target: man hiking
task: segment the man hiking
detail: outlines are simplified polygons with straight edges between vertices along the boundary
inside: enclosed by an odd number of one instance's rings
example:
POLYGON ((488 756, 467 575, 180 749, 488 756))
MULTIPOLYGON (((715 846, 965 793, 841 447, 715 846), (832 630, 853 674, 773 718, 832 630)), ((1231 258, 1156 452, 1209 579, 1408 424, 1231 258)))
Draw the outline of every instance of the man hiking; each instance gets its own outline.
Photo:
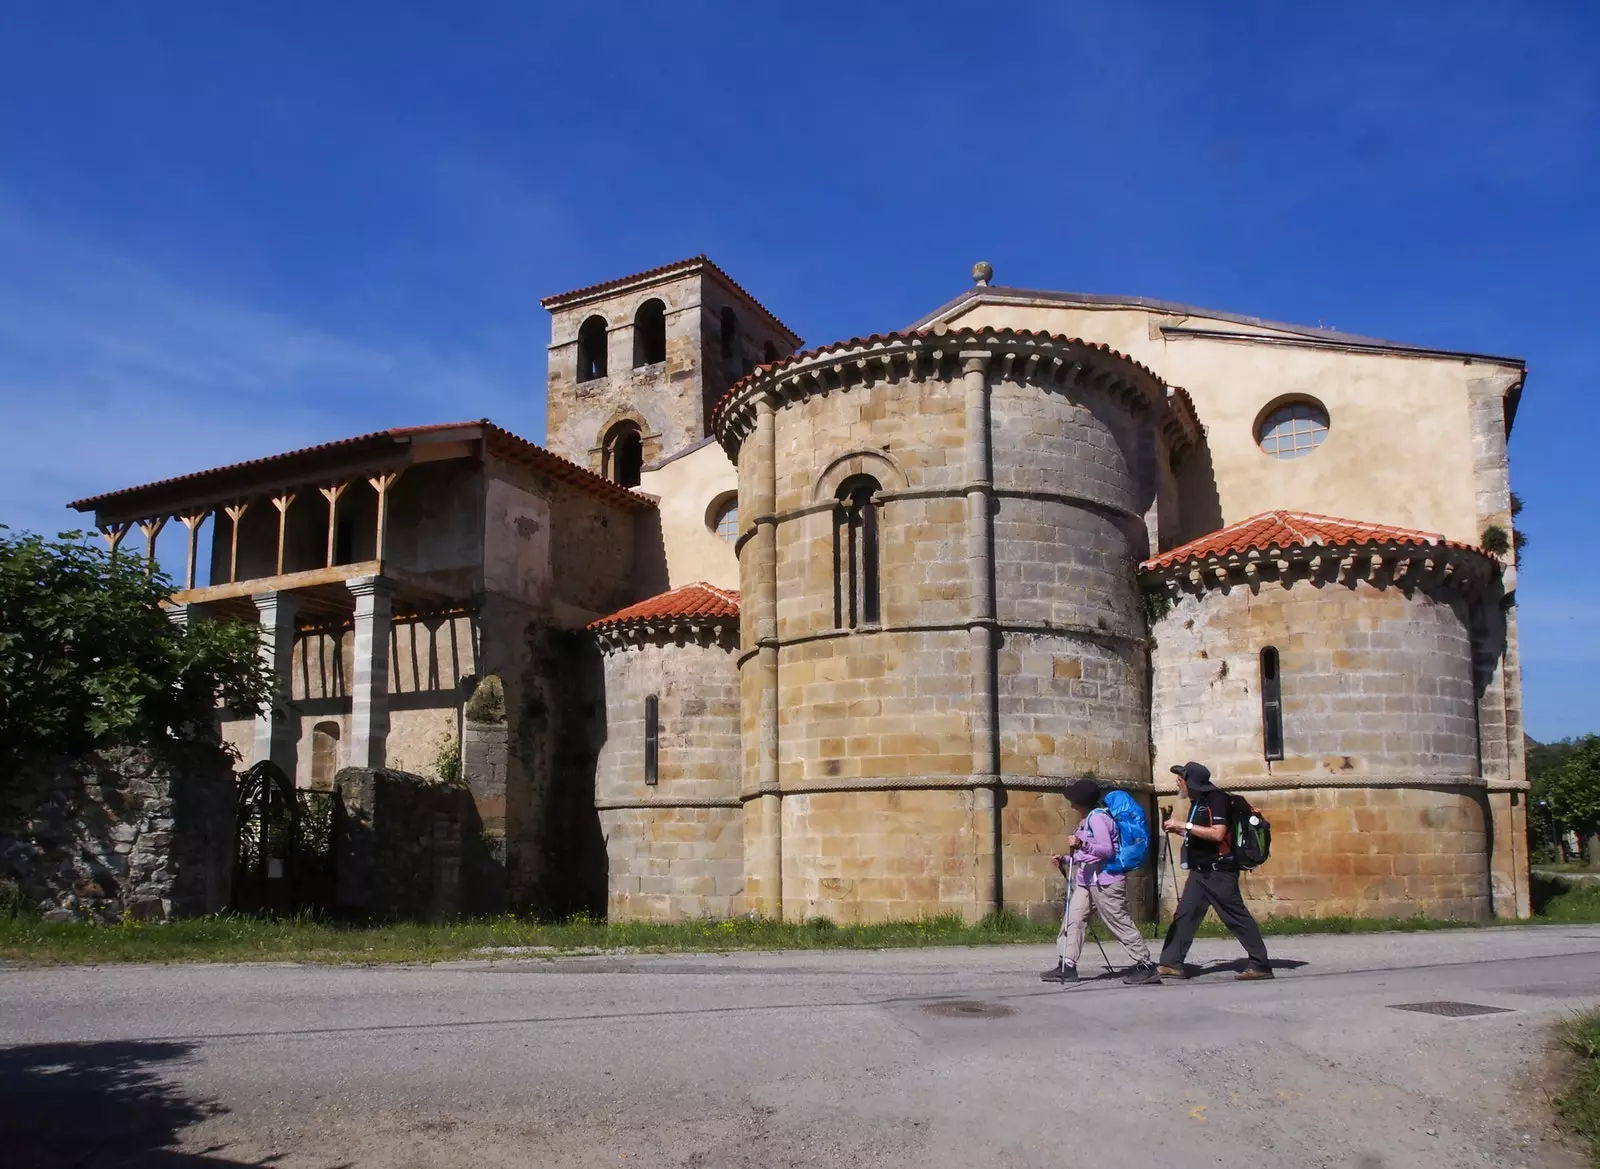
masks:
POLYGON ((1076 968, 1091 910, 1099 915, 1134 963, 1122 980, 1126 985, 1145 985, 1160 982, 1143 937, 1132 921, 1127 908, 1124 873, 1106 871, 1107 863, 1118 854, 1118 833, 1112 814, 1101 803, 1100 786, 1090 779, 1078 779, 1065 789, 1065 795, 1082 820, 1067 841, 1067 855, 1052 858, 1069 878, 1068 902, 1057 940, 1057 965, 1040 976, 1043 981, 1070 983, 1079 980, 1076 968))
POLYGON ((1209 769, 1193 761, 1169 768, 1177 777, 1178 794, 1192 802, 1186 819, 1167 818, 1162 825, 1164 832, 1183 837, 1182 858, 1188 877, 1161 952, 1159 974, 1166 977, 1186 978, 1185 958, 1208 908, 1215 908, 1221 921, 1246 950, 1249 960, 1244 970, 1235 976, 1240 980, 1271 979, 1273 975, 1259 928, 1244 903, 1239 888, 1239 865, 1230 854, 1227 794, 1211 782, 1209 769))

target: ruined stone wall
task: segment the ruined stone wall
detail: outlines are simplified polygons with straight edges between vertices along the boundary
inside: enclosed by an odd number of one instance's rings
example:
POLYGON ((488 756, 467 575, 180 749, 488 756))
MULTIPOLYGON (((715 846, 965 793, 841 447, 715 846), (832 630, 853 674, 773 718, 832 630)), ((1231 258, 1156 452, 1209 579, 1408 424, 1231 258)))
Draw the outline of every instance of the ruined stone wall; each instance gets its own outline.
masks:
POLYGON ((216 746, 174 745, 159 753, 143 750, 109 750, 74 759, 38 759, 16 769, 0 785, 0 878, 15 882, 23 899, 42 910, 47 920, 117 921, 124 913, 146 920, 218 912, 228 907, 231 887, 237 794, 231 758, 216 746))
POLYGON ((488 873, 479 819, 467 788, 394 769, 347 768, 338 773, 333 784, 343 800, 346 829, 339 843, 336 902, 342 911, 396 919, 446 919, 479 907, 483 896, 476 887, 488 873))
POLYGON ((739 696, 731 637, 708 631, 702 636, 657 644, 647 636, 609 642, 604 657, 606 707, 604 741, 597 762, 595 796, 605 840, 609 877, 607 912, 616 919, 726 917, 742 909, 744 874, 739 772, 739 696), (646 698, 656 696, 659 722, 657 784, 645 784, 646 698))
POLYGON ((1367 579, 1324 580, 1295 572, 1286 588, 1278 579, 1183 594, 1154 628, 1152 725, 1158 787, 1171 792, 1167 766, 1193 758, 1206 764, 1222 787, 1243 791, 1274 825, 1273 855, 1268 865, 1246 877, 1246 895, 1260 912, 1402 916, 1418 912, 1477 920, 1490 912, 1488 799, 1480 772, 1470 602, 1455 589, 1403 588, 1367 579), (1268 645, 1279 650, 1285 759, 1264 760, 1259 653, 1268 645))

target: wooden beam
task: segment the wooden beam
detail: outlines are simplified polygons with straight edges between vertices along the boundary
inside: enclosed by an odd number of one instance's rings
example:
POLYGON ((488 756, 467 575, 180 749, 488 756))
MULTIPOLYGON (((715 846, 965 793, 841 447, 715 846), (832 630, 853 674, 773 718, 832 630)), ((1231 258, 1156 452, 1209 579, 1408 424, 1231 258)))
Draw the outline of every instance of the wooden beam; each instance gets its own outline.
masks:
POLYGON ((325 566, 332 568, 335 562, 338 500, 349 486, 349 482, 339 482, 327 487, 322 487, 318 490, 328 502, 328 528, 325 566))
POLYGON ((99 529, 107 542, 111 559, 115 560, 120 544, 133 525, 132 521, 105 525, 99 529))
POLYGON ((385 558, 388 511, 388 492, 399 476, 399 471, 379 473, 367 480, 377 494, 377 511, 374 558, 381 564, 385 558))
POLYGON ((223 509, 231 520, 229 570, 228 583, 234 583, 237 578, 237 561, 239 526, 241 518, 247 511, 250 505, 248 501, 242 501, 235 504, 225 505, 223 509))
POLYGON ((167 523, 168 517, 161 517, 139 520, 139 526, 146 538, 146 577, 153 575, 156 539, 167 523))
POLYGON ((187 551, 187 562, 185 584, 186 589, 193 589, 196 584, 197 539, 199 527, 211 512, 206 511, 182 515, 178 517, 188 530, 187 551))
POLYGON ((283 575, 286 532, 287 512, 297 496, 292 492, 283 492, 272 497, 273 504, 279 513, 276 564, 276 575, 283 575))

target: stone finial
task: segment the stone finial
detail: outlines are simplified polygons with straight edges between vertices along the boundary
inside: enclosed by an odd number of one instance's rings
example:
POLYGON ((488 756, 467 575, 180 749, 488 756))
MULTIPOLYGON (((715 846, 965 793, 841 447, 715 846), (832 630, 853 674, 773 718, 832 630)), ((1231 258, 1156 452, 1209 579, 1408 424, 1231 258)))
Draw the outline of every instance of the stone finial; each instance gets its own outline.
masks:
POLYGON ((976 285, 980 287, 988 286, 993 276, 993 267, 986 261, 979 261, 972 267, 972 277, 976 285))

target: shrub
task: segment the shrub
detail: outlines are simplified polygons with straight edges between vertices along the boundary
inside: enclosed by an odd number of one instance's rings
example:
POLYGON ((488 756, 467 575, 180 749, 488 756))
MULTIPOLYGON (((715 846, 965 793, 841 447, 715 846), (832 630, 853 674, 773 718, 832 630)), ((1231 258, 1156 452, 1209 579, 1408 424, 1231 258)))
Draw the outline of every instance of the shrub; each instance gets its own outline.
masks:
POLYGON ((16 535, 0 524, 0 760, 38 752, 75 754, 106 745, 157 745, 164 741, 211 736, 219 699, 236 715, 252 717, 271 699, 272 679, 258 649, 258 627, 252 623, 206 621, 178 627, 160 607, 173 588, 169 580, 133 556, 113 556, 80 532, 66 533, 52 541, 27 533, 16 535))

